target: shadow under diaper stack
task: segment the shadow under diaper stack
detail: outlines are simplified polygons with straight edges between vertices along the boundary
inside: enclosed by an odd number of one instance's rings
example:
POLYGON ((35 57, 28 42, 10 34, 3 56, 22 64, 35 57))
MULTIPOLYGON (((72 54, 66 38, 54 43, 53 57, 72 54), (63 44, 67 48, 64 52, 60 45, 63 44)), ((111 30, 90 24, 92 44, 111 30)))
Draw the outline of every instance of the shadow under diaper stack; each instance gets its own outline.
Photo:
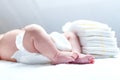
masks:
POLYGON ((95 56, 97 58, 115 57, 120 51, 117 45, 117 38, 115 36, 115 31, 114 31, 106 24, 94 21, 86 20, 76 20, 78 21, 69 22, 65 24, 62 28, 63 32, 70 31, 74 32, 79 36, 82 47, 82 53, 87 54, 91 54, 95 56))

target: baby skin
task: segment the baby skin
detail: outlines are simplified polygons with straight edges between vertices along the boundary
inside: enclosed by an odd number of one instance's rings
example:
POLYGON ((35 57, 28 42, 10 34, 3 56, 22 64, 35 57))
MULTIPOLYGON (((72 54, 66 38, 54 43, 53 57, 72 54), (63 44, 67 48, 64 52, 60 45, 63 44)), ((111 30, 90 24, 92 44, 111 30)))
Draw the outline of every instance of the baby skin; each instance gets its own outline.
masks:
POLYGON ((15 62, 17 61, 13 58, 10 57, 18 50, 15 43, 16 37, 19 34, 23 32, 25 32, 25 34, 23 40, 23 45, 25 49, 34 54, 35 53, 40 53, 40 54, 45 56, 51 60, 51 64, 56 64, 67 63, 84 64, 94 63, 94 57, 91 55, 87 55, 81 54, 81 49, 78 37, 73 33, 71 32, 63 33, 64 36, 65 34, 65 36, 70 42, 72 46, 72 51, 68 52, 70 51, 62 51, 58 50, 54 43, 54 42, 49 35, 41 26, 35 24, 29 25, 21 29, 17 29, 9 31, 3 34, 0 34, 0 59, 2 60, 6 60, 15 62))
POLYGON ((65 32, 64 34, 65 36, 71 44, 72 48, 72 52, 75 53, 77 53, 77 59, 76 57, 75 61, 69 63, 81 64, 85 64, 94 63, 94 57, 92 55, 88 55, 82 54, 82 50, 81 52, 82 48, 79 38, 80 39, 75 33, 71 32, 65 32))

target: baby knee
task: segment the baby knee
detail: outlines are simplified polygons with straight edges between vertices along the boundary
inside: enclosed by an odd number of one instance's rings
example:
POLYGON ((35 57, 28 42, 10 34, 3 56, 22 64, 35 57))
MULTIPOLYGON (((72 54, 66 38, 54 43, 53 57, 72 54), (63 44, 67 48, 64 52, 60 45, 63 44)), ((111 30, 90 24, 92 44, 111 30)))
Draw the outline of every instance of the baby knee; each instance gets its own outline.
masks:
POLYGON ((43 29, 40 25, 34 24, 33 24, 26 26, 25 29, 28 33, 29 32, 35 33, 42 30, 43 29))
POLYGON ((76 34, 73 32, 68 32, 65 34, 69 37, 67 38, 72 38, 76 37, 76 34))

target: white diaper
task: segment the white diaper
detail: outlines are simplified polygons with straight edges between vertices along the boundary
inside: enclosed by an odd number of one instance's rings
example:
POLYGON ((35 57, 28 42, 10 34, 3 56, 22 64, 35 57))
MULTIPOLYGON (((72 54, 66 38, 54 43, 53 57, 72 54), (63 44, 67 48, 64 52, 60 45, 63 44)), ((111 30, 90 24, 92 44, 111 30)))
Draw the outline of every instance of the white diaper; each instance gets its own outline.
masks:
POLYGON ((15 41, 16 45, 16 46, 19 50, 15 52, 11 58, 15 58, 17 61, 17 62, 31 64, 41 64, 48 63, 51 61, 46 57, 44 56, 39 53, 33 53, 29 52, 24 48, 23 44, 23 40, 24 34, 25 32, 21 33, 16 36, 16 43, 15 41))

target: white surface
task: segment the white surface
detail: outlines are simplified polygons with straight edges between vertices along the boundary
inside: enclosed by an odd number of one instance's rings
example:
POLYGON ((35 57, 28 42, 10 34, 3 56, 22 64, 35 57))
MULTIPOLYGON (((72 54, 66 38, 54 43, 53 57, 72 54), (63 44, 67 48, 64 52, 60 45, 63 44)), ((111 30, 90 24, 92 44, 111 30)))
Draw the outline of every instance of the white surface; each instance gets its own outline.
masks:
POLYGON ((0 80, 120 80, 120 58, 111 58, 107 59, 96 59, 95 63, 93 64, 80 65, 76 64, 68 64, 52 65, 47 64, 39 65, 29 65, 18 63, 8 62, 4 61, 0 61, 0 80))

